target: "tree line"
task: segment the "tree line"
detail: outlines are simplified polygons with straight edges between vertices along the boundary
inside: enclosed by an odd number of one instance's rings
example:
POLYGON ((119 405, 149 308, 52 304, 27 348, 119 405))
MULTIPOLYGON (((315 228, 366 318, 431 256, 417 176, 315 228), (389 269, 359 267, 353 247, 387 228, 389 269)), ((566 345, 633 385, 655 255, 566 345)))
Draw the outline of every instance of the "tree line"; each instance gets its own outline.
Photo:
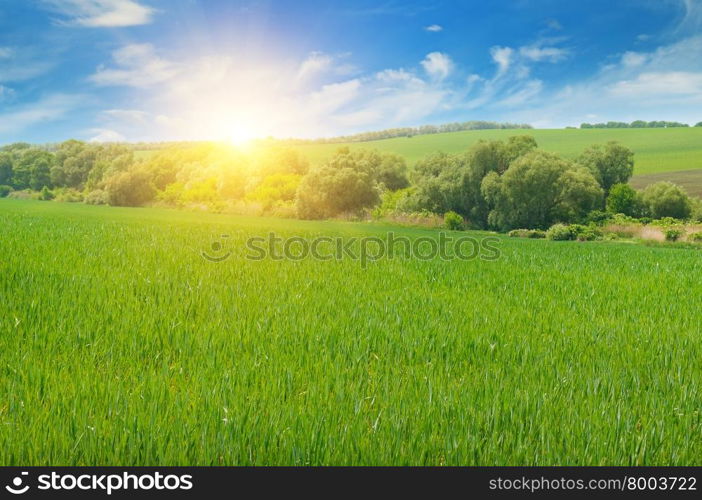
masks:
POLYGON ((386 129, 378 131, 365 132, 356 134, 336 137, 306 140, 300 139, 293 139, 288 142, 292 144, 316 144, 347 143, 366 142, 392 138, 403 137, 410 138, 414 136, 435 134, 473 130, 516 129, 530 129, 534 128, 530 124, 502 123, 487 121, 477 121, 458 122, 454 122, 438 125, 425 125, 417 127, 407 127, 386 129))
POLYGON ((546 229, 557 223, 586 223, 615 212, 640 219, 673 217, 679 219, 702 219, 702 203, 674 184, 661 182, 637 192, 627 184, 634 170, 634 153, 616 141, 589 147, 573 161, 539 149, 534 137, 520 134, 504 140, 481 141, 459 154, 433 153, 410 168, 400 155, 340 147, 328 161, 314 168, 294 147, 273 140, 243 151, 224 144, 208 143, 173 147, 137 156, 128 145, 102 145, 69 140, 50 150, 21 142, 0 148, 0 196, 30 197, 122 206, 162 205, 316 219, 352 216, 394 217, 402 214, 449 215, 462 221, 458 226, 505 231, 521 228, 546 229))
MULTIPOLYGON (((625 122, 611 121, 604 123, 582 123, 580 126, 581 129, 626 128, 672 128, 689 127, 689 124, 672 121, 649 121, 637 120, 630 123, 625 122)), ((698 122, 694 127, 702 127, 702 122, 698 122)))

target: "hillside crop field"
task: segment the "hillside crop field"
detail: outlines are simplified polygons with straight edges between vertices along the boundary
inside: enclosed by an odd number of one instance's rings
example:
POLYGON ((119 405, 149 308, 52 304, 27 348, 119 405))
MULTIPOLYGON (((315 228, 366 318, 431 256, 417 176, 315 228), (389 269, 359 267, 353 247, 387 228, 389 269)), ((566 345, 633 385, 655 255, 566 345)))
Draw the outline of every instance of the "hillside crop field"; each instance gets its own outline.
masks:
POLYGON ((355 260, 245 260, 245 240, 273 232, 283 237, 382 235, 390 231, 409 238, 439 238, 439 230, 401 228, 371 223, 307 222, 147 209, 126 209, 0 199, 0 462, 4 465, 404 465, 702 465, 702 287, 698 286, 702 265, 699 251, 618 243, 586 243, 500 238, 498 260, 382 259, 363 266, 355 260), (216 264, 200 256, 225 234, 230 258, 216 264))
POLYGON ((574 159, 591 144, 618 141, 634 151, 636 163, 634 175, 686 170, 702 169, 702 126, 690 128, 648 129, 570 129, 550 130, 544 129, 522 130, 479 130, 398 138, 368 142, 344 144, 319 144, 299 146, 299 150, 308 157, 311 163, 316 164, 324 162, 340 147, 376 149, 383 152, 391 152, 404 156, 411 167, 426 155, 439 151, 447 153, 457 153, 465 151, 478 140, 503 140, 515 135, 533 135, 542 149, 559 154, 567 158, 574 159))

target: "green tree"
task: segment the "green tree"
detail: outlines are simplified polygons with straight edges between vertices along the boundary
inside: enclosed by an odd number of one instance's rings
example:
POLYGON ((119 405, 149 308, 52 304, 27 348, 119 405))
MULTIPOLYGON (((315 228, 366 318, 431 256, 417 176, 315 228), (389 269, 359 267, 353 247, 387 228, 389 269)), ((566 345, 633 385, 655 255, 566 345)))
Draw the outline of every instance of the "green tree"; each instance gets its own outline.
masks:
POLYGON ((409 187, 409 183, 406 162, 401 156, 393 154, 384 154, 381 158, 376 171, 377 181, 388 190, 395 191, 409 187))
POLYGON ((507 170, 513 162, 532 151, 538 146, 532 136, 514 136, 505 141, 480 141, 472 146, 466 154, 450 155, 442 153, 432 155, 422 160, 415 166, 413 178, 417 189, 413 195, 415 206, 437 213, 444 213, 454 211, 467 218, 473 227, 483 228, 488 225, 488 205, 481 190, 481 183, 486 176, 491 173, 501 174, 507 170))
POLYGON ((614 214, 619 213, 634 217, 639 217, 643 215, 644 209, 642 200, 640 194, 630 186, 626 184, 619 183, 612 186, 606 201, 606 205, 607 211, 614 214))
POLYGON ((69 187, 78 189, 82 189, 87 178, 94 165, 96 157, 99 151, 101 146, 91 145, 81 141, 73 140, 69 140, 60 144, 56 152, 56 161, 51 170, 51 180, 53 185, 63 187, 69 187))
POLYGON ((12 183, 13 173, 13 157, 11 153, 7 152, 0 152, 0 185, 9 185, 12 183))
POLYGON ((152 184, 151 180, 146 172, 139 170, 131 170, 126 172, 121 172, 116 174, 107 180, 106 185, 107 198, 110 205, 117 206, 142 206, 155 198, 156 190, 152 184))
POLYGON ((364 151, 353 153, 347 148, 340 148, 334 156, 325 165, 309 172, 302 180, 296 194, 296 208, 300 218, 317 219, 331 217, 344 213, 357 213, 378 203, 379 199, 379 191, 375 176, 377 154, 364 151))
POLYGON ((666 181, 662 181, 648 186, 643 192, 642 198, 653 218, 658 219, 666 217, 671 217, 679 219, 686 219, 691 216, 693 207, 691 199, 681 187, 666 181))
POLYGON ((614 141, 611 141, 604 145, 594 145, 584 151, 582 155, 577 159, 577 163, 589 168, 602 187, 607 196, 610 190, 613 185, 621 183, 627 183, 633 174, 634 164, 634 153, 628 148, 614 141))
POLYGON ((553 154, 537 150, 529 153, 515 161, 501 177, 497 172, 490 172, 482 182, 482 192, 491 208, 489 219, 490 225, 505 230, 516 228, 548 228, 555 222, 580 218, 602 201, 602 191, 591 173, 553 154))
POLYGON ((55 160, 54 155, 46 151, 36 148, 28 148, 20 151, 14 164, 13 173, 13 186, 17 189, 25 189, 29 188, 38 191, 45 187, 52 187, 50 172, 55 160))

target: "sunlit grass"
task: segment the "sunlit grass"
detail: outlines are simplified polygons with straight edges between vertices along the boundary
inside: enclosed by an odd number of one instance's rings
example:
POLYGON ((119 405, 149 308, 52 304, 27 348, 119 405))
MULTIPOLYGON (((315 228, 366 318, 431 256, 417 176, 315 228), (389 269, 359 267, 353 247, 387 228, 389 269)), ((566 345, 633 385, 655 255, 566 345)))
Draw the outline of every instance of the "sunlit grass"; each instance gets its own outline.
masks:
MULTIPOLYGON (((128 209, 0 200, 0 465, 380 464, 581 465, 615 464, 702 465, 702 324, 699 252, 631 245, 502 239, 503 259, 493 262, 395 260, 370 263, 365 270, 354 261, 250 261, 243 259, 245 239, 273 231, 283 236, 380 234, 389 228, 362 224, 233 217, 146 209, 128 209), (229 234, 233 258, 216 265, 198 256, 220 234, 229 234)), ((435 231, 392 228, 410 237, 437 235, 435 231)))

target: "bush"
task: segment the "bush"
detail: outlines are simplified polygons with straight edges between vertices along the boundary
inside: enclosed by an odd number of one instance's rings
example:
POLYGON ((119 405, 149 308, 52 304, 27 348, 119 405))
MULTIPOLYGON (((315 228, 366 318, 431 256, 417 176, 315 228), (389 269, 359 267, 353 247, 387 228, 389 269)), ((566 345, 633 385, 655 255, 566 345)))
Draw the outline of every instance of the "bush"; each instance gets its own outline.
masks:
POLYGON ((679 228, 675 228, 671 227, 672 228, 666 228, 664 232, 666 241, 674 242, 679 240, 685 233, 684 229, 679 228))
POLYGON ((42 201, 49 201, 53 200, 55 196, 54 195, 48 188, 48 187, 44 186, 40 192, 38 199, 42 201))
POLYGON ((577 236, 570 226, 558 223, 550 227, 546 233, 546 238, 553 241, 567 241, 574 240, 577 236))
POLYGON ((651 225, 663 228, 676 226, 683 225, 684 221, 670 217, 664 217, 659 219, 650 221, 651 225))
POLYGON ((602 237, 597 232, 589 228, 588 228, 577 234, 576 239, 582 242, 590 241, 594 241, 602 237))
POLYGON ((83 202, 84 198, 83 194, 79 191, 75 189, 71 188, 59 188, 54 190, 55 200, 61 202, 76 203, 83 202))
POLYGON ((14 190, 7 196, 12 199, 31 200, 39 200, 39 193, 36 192, 29 189, 24 189, 22 190, 14 190))
POLYGON ((593 223, 599 225, 603 225, 608 222, 612 220, 613 214, 609 212, 598 210, 594 210, 589 213, 584 221, 588 223, 593 223))
POLYGON ((452 230, 459 231, 465 229, 466 225, 465 221, 462 216, 457 213, 453 211, 449 211, 444 214, 444 224, 447 229, 452 230))
POLYGON ((546 232, 540 230, 520 229, 516 229, 509 232, 508 235, 511 237, 521 238, 540 239, 546 238, 546 232))
POLYGON ((84 203, 91 205, 107 205, 109 200, 107 192, 98 189, 90 192, 85 198, 84 203))
POLYGON ((574 235, 577 241, 594 241, 602 237, 602 231, 593 224, 587 226, 578 224, 574 224, 569 226, 569 228, 574 235))
POLYGON ((694 232, 696 233, 691 233, 687 238, 688 241, 698 243, 702 243, 702 232, 694 232))
POLYGON ((10 186, 4 185, 0 185, 0 198, 2 198, 6 197, 12 192, 12 188, 10 186))

